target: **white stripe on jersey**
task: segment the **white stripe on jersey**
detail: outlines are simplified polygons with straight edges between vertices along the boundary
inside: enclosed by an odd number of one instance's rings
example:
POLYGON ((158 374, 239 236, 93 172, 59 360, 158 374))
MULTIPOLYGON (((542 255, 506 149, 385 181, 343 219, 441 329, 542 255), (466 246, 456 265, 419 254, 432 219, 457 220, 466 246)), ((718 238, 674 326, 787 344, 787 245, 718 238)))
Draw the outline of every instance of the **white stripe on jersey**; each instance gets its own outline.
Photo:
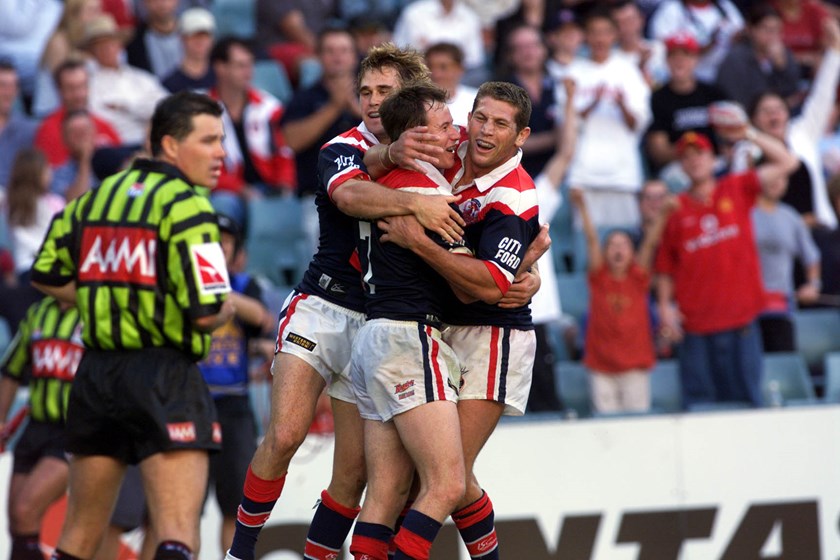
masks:
POLYGON ((364 139, 357 138, 350 136, 337 136, 326 144, 346 144, 356 146, 365 152, 370 149, 371 145, 364 139))

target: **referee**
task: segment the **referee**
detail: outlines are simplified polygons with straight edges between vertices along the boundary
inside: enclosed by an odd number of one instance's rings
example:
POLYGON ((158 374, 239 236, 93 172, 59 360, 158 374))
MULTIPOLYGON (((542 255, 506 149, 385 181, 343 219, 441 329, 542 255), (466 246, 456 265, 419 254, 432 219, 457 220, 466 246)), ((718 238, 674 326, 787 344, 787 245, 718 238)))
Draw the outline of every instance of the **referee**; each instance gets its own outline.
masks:
POLYGON ((70 393, 66 429, 66 450, 71 453, 69 502, 65 522, 53 559, 90 559, 96 551, 111 513, 127 464, 139 464, 157 539, 156 559, 189 559, 198 548, 200 510, 207 483, 208 450, 218 450, 221 437, 212 400, 195 362, 207 354, 212 330, 232 317, 233 305, 226 300, 230 287, 214 212, 207 198, 197 192, 196 186, 214 187, 221 172, 223 159, 221 107, 205 96, 184 91, 160 101, 152 117, 150 139, 153 160, 137 160, 129 169, 106 179, 100 187, 69 203, 54 219, 31 273, 34 286, 62 301, 77 302, 83 323, 84 354, 70 393))

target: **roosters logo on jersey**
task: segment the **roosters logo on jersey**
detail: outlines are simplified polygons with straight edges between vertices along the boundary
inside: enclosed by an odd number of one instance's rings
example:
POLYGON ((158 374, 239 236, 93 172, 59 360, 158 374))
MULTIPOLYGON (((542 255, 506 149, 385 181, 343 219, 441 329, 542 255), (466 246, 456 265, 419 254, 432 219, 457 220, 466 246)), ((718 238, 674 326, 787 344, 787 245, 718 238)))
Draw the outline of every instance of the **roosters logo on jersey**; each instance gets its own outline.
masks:
POLYGON ((51 339, 43 339, 32 343, 32 373, 34 377, 39 378, 49 377, 65 381, 72 381, 74 377, 83 354, 82 348, 67 341, 51 339))
POLYGON ((85 228, 82 235, 81 254, 79 273, 79 280, 83 282, 94 282, 111 281, 152 286, 156 284, 156 231, 132 227, 118 227, 93 227, 85 228))
POLYGON ((470 224, 476 221, 480 213, 481 209, 481 202, 476 199, 471 199, 465 202, 462 208, 462 214, 464 219, 467 224, 470 224))

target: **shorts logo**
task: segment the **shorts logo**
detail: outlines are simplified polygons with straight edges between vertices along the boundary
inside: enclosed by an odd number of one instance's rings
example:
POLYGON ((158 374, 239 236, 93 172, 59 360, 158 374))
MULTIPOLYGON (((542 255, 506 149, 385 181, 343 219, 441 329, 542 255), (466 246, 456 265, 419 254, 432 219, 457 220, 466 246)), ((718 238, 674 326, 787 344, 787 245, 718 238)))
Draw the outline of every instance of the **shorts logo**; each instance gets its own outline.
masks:
POLYGON ((415 394, 414 387, 415 383, 414 380, 409 380, 409 381, 395 385, 395 389, 394 392, 397 396, 398 400, 403 400, 412 396, 415 394))
POLYGON ((81 265, 79 269, 79 280, 85 282, 113 281, 151 286, 156 285, 156 231, 134 227, 118 227, 88 227, 83 230, 81 244, 81 265))
POLYGON ((470 199, 465 203, 463 207, 462 212, 464 219, 468 224, 476 221, 478 217, 481 210, 481 202, 476 199, 470 199))
POLYGON ((297 345, 311 352, 314 350, 317 345, 317 343, 299 335, 294 333, 290 333, 286 336, 285 340, 289 342, 297 345))
POLYGON ((180 423, 168 423, 167 427, 170 440, 174 442, 180 442, 184 443, 197 441, 195 425, 193 422, 182 422, 180 423))
POLYGON ((223 252, 219 243, 203 243, 190 246, 191 259, 198 278, 198 287, 201 295, 221 294, 230 292, 230 284, 223 252))
POLYGON ((215 443, 222 443, 222 430, 219 422, 212 422, 212 441, 215 443))

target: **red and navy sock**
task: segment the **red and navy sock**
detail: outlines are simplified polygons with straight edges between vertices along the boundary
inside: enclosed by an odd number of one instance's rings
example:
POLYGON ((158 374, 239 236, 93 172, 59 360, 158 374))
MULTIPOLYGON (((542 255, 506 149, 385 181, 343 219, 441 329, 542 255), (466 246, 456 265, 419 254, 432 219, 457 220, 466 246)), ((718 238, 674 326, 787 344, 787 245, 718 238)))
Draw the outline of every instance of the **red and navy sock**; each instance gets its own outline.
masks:
MULTIPOLYGON (((399 515, 396 521, 394 529, 394 534, 396 534, 401 528, 406 516, 411 509, 413 505, 413 500, 408 500, 405 506, 399 515)), ((393 536, 389 545, 389 549, 388 556, 389 560, 393 560, 394 556, 396 552, 396 546, 393 536)))
POLYGON ((471 559, 492 560, 499 560, 498 542, 494 522, 494 513, 493 506, 486 492, 483 492, 481 498, 458 511, 454 512, 451 516, 468 550, 471 559))
POLYGON ((346 507, 336 501, 324 490, 309 529, 304 554, 304 560, 326 560, 337 557, 344 542, 360 509, 346 507))
POLYGON ((262 528, 269 517, 274 506, 282 491, 286 476, 273 480, 265 480, 257 477, 249 467, 247 472, 243 490, 243 499, 238 509, 234 536, 232 544, 228 554, 237 560, 254 560, 255 556, 256 541, 262 528))
POLYGON ((181 542, 172 540, 167 540, 160 543, 157 548, 154 555, 153 560, 193 560, 194 557, 191 549, 185 544, 181 542))
POLYGON ((393 530, 389 527, 384 525, 364 522, 357 522, 354 529, 353 536, 351 541, 350 550, 355 560, 387 560, 389 543, 393 535, 393 530))
POLYGON ((410 510, 406 516, 401 528, 394 539, 397 549, 394 556, 394 560, 428 560, 432 544, 442 525, 438 521, 416 510, 410 510))
POLYGON ((24 535, 12 533, 11 538, 11 549, 10 560, 43 560, 43 555, 40 549, 40 535, 37 533, 24 535))

